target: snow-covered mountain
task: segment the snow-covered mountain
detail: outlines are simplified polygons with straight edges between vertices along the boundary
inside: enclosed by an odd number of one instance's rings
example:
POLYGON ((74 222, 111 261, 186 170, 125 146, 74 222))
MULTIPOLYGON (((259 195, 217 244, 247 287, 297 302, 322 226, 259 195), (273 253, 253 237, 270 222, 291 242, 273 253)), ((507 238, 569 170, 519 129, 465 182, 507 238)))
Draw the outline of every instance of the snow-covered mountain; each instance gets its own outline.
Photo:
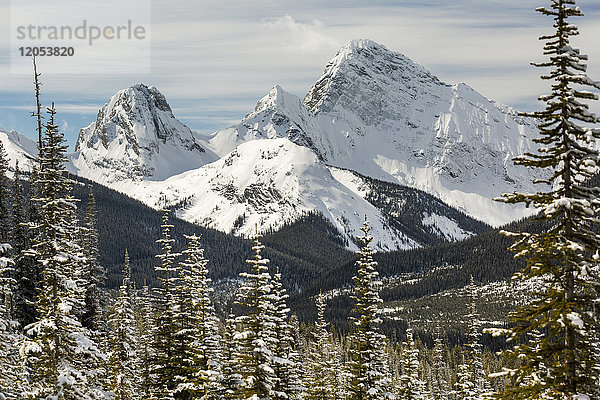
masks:
POLYGON ((165 98, 155 87, 139 84, 117 92, 99 111, 96 121, 81 130, 76 145, 76 152, 70 157, 75 172, 81 176, 109 186, 127 180, 152 180, 161 181, 173 175, 196 168, 219 159, 198 140, 189 128, 175 118, 170 107, 165 98))
POLYGON ((162 182, 142 181, 130 182, 127 189, 147 204, 158 207, 165 197, 170 205, 178 209, 177 215, 187 221, 241 236, 251 236, 258 227, 261 232, 281 227, 285 222, 290 222, 311 211, 319 211, 334 224, 347 240, 351 240, 355 233, 354 228, 360 224, 366 214, 379 234, 379 249, 416 248, 420 244, 399 231, 389 228, 379 210, 334 179, 328 168, 317 160, 315 155, 308 149, 294 144, 288 140, 280 138, 263 141, 251 141, 243 144, 216 162, 172 177, 162 182))
POLYGON ((535 190, 531 184, 533 172, 527 168, 513 166, 512 157, 533 149, 531 138, 536 134, 534 120, 520 117, 516 111, 487 99, 465 84, 450 85, 442 82, 426 70, 406 57, 370 40, 355 40, 343 47, 326 67, 322 76, 309 91, 303 101, 275 86, 239 124, 215 133, 210 140, 210 146, 218 155, 227 152, 244 141, 266 138, 285 137, 297 144, 308 147, 326 164, 357 171, 364 175, 421 189, 481 220, 497 226, 528 214, 525 209, 496 203, 493 198, 515 190, 535 190))
POLYGON ((366 215, 378 237, 376 247, 381 250, 414 248, 438 240, 455 240, 470 236, 474 233, 463 219, 451 214, 446 225, 439 225, 439 219, 432 218, 434 208, 419 213, 416 223, 433 227, 425 237, 415 233, 414 222, 406 226, 397 218, 369 200, 368 196, 374 192, 365 179, 349 171, 331 169, 321 162, 310 149, 295 144, 284 137, 265 140, 254 140, 243 143, 217 161, 196 169, 173 176, 163 181, 139 180, 122 180, 115 188, 134 197, 155 208, 162 206, 165 199, 170 207, 177 209, 177 215, 183 219, 203 226, 246 237, 251 236, 257 228, 262 232, 279 228, 287 222, 291 222, 310 212, 317 211, 331 221, 351 248, 355 248, 353 241, 357 231, 366 215))
POLYGON ((527 215, 523 209, 494 202, 493 197, 517 190, 532 190, 533 171, 512 165, 512 157, 532 149, 531 137, 536 133, 534 121, 520 117, 516 111, 487 99, 464 84, 448 85, 406 57, 369 40, 356 40, 343 47, 326 67, 323 74, 302 100, 276 85, 240 123, 206 137, 195 134, 175 118, 164 96, 155 88, 139 84, 120 91, 102 107, 95 122, 80 131, 75 153, 70 155, 68 167, 72 172, 134 197, 153 207, 160 207, 159 199, 166 198, 182 218, 230 233, 248 236, 258 227, 261 232, 276 229, 310 211, 319 211, 338 229, 350 247, 365 215, 371 220, 379 249, 409 248, 445 240, 459 240, 486 229, 460 212, 496 226, 527 215))
POLYGON ((252 140, 261 139, 286 138, 299 145, 307 147, 313 151, 319 159, 323 161, 323 155, 320 146, 315 145, 314 141, 319 140, 322 129, 313 115, 298 97, 283 90, 280 86, 276 84, 267 95, 258 101, 253 111, 246 115, 242 121, 238 124, 215 133, 210 137, 208 146, 219 156, 225 155, 242 143, 252 140))
POLYGON ((8 131, 0 127, 0 138, 9 161, 9 168, 14 169, 16 161, 18 161, 20 169, 26 171, 31 170, 32 164, 37 154, 37 143, 27 137, 20 134, 13 130, 8 131))
MULTIPOLYGON (((425 210, 408 224, 368 198, 373 192, 361 178, 327 166, 306 135, 288 126, 287 131, 253 135, 251 130, 241 139, 233 128, 230 135, 220 133, 208 138, 193 134, 187 127, 175 119, 165 98, 156 88, 137 85, 117 93, 99 112, 97 121, 80 131, 75 153, 70 156, 69 169, 76 174, 103 184, 134 197, 153 207, 160 207, 163 199, 178 210, 178 215, 185 220, 238 235, 249 236, 258 228, 260 232, 276 229, 309 212, 318 211, 333 223, 350 247, 365 215, 371 222, 378 240, 377 247, 382 250, 416 247, 442 240, 457 240, 478 232, 457 214, 442 226, 425 210)), ((280 87, 275 87, 272 92, 258 103, 254 111, 245 118, 246 124, 251 117, 260 122, 275 107, 288 110, 287 114, 301 115, 309 122, 313 115, 297 98, 284 92, 280 87)))

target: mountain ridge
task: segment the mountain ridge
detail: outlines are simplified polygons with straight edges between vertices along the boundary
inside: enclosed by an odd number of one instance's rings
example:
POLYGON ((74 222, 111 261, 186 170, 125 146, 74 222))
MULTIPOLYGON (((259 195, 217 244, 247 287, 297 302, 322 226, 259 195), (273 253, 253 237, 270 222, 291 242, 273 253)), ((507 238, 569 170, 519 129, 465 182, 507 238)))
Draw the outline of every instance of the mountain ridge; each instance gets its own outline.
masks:
POLYGON ((354 235, 366 214, 374 226, 374 234, 381 238, 380 250, 412 248, 443 240, 461 240, 478 232, 464 228, 477 226, 447 208, 441 215, 421 209, 409 228, 402 220, 402 208, 393 210, 388 206, 392 200, 401 203, 409 191, 364 183, 373 180, 419 189, 474 218, 496 226, 529 214, 523 209, 497 203, 492 200, 504 192, 531 189, 532 173, 512 165, 511 157, 532 149, 533 121, 520 117, 514 110, 497 105, 464 84, 448 85, 406 57, 370 40, 356 40, 344 46, 326 67, 323 74, 302 100, 275 85, 238 124, 206 136, 196 134, 176 119, 166 99, 155 87, 138 84, 118 92, 100 109, 96 121, 81 130, 75 153, 69 156, 69 171, 128 194, 154 208, 167 201, 183 219, 247 237, 257 224, 264 230, 273 230, 311 210, 321 212, 339 230, 351 248, 354 235))

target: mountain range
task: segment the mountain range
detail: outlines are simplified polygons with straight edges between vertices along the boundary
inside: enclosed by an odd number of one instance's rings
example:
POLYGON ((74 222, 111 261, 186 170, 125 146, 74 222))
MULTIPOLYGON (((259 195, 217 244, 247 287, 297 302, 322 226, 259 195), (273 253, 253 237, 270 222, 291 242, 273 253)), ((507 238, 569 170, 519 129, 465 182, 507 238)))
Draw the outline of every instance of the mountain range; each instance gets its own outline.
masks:
MULTIPOLYGON (((274 231, 314 211, 323 215, 339 233, 348 248, 357 248, 353 239, 366 216, 372 224, 378 250, 410 249, 445 241, 460 240, 530 214, 529 210, 493 201, 504 192, 538 190, 530 183, 539 176, 529 168, 513 166, 512 157, 534 149, 535 121, 519 115, 517 111, 491 101, 464 84, 448 85, 403 55, 369 40, 354 40, 343 47, 327 65, 323 73, 302 100, 275 85, 238 124, 205 136, 194 132, 176 119, 165 97, 155 87, 138 84, 117 92, 100 110, 96 120, 80 131, 74 153, 69 155, 68 170, 77 175, 129 195, 154 208, 169 206, 184 220, 240 236, 274 231)), ((36 143, 16 133, 0 131, 0 136, 11 159, 26 164, 37 150, 36 143)))

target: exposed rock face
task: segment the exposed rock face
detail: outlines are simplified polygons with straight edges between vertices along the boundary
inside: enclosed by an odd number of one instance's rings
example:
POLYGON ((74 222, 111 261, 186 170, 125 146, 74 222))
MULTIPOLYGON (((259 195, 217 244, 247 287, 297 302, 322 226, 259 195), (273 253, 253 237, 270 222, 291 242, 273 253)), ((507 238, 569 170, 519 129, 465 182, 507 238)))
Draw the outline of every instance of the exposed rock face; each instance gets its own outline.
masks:
POLYGON ((163 180, 172 175, 196 168, 218 159, 215 155, 205 149, 189 128, 175 118, 166 99, 156 88, 139 84, 117 92, 99 112, 96 121, 80 131, 76 146, 76 154, 71 158, 80 175, 104 183, 126 179, 140 179, 163 180))

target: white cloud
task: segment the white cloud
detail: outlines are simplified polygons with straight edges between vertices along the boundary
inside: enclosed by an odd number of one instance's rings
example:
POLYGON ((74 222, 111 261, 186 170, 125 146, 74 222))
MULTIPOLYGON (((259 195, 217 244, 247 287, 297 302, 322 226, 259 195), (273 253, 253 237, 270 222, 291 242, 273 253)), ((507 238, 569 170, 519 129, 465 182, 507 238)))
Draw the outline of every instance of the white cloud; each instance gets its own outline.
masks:
POLYGON ((323 23, 315 19, 309 22, 304 23, 297 21, 290 15, 285 16, 264 18, 262 25, 265 30, 263 36, 267 39, 267 43, 276 43, 282 48, 286 50, 299 50, 303 52, 312 52, 324 48, 336 47, 336 41, 327 35, 323 23))

